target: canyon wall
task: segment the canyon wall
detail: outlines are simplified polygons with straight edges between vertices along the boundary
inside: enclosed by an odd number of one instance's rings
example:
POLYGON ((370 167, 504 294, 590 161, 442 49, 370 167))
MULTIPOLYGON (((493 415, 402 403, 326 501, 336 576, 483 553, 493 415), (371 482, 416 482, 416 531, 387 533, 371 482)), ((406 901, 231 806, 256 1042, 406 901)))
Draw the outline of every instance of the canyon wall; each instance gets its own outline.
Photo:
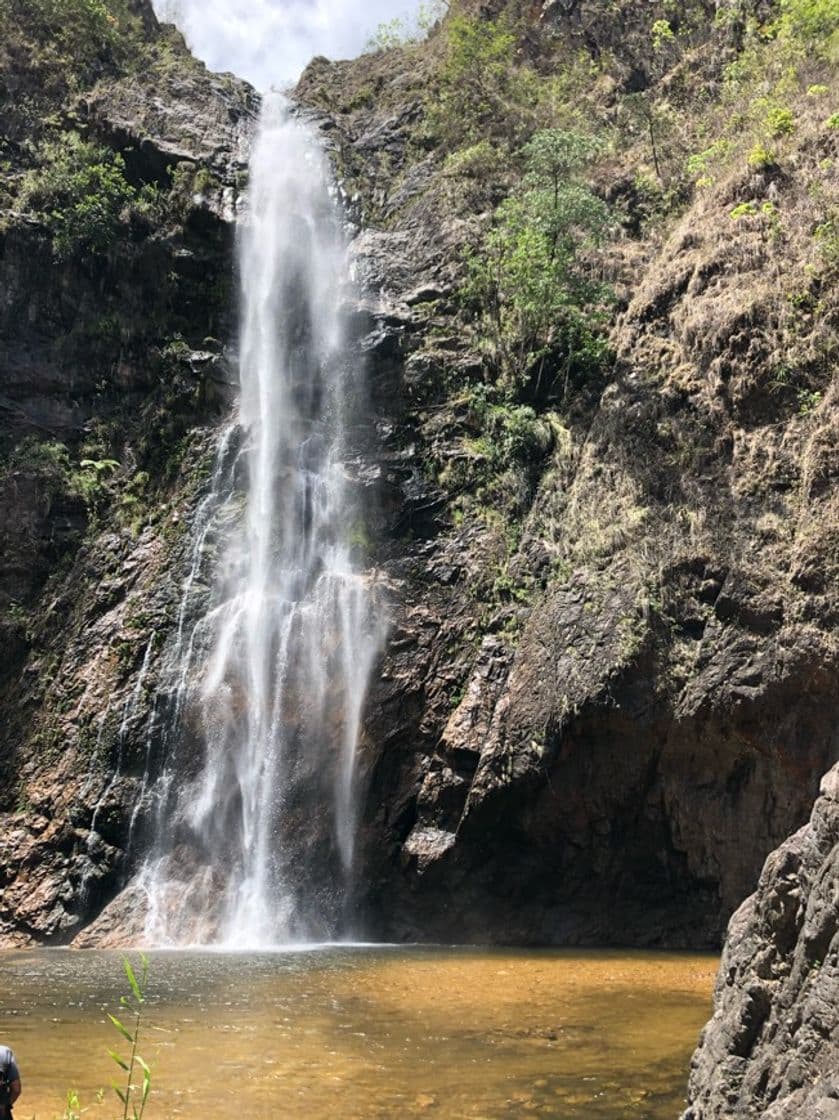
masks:
MULTIPOLYGON (((839 554, 835 263, 821 255, 813 230, 838 202, 828 162, 839 158, 837 132, 824 129, 825 105, 796 94, 796 127, 761 166, 736 153, 709 182, 674 197, 643 183, 637 166, 651 162, 646 128, 623 117, 639 88, 657 90, 678 115, 694 108, 697 88, 719 92, 740 47, 736 33, 699 5, 683 53, 665 64, 649 48, 650 10, 626 2, 606 21, 593 3, 518 12, 516 63, 543 80, 584 58, 579 96, 585 112, 622 138, 589 169, 590 187, 616 211, 616 227, 596 265, 613 289, 608 358, 590 378, 553 371, 549 393, 536 381, 515 404, 486 407, 487 351, 463 293, 468 258, 512 183, 503 166, 464 173, 435 132, 432 105, 446 35, 339 64, 314 59, 293 96, 332 156, 353 227, 352 259, 360 296, 348 313, 371 381, 370 421, 359 441, 359 476, 370 484, 367 562, 389 594, 391 633, 368 700, 360 760, 363 794, 356 872, 344 929, 370 938, 715 947, 768 854, 807 819, 821 774, 838 758, 836 621, 839 554)), ((4 464, 0 497, 7 526, 0 569, 5 653, 0 696, 4 717, 0 931, 5 944, 119 940, 136 928, 138 900, 125 892, 155 825, 147 783, 165 764, 161 742, 171 698, 161 691, 190 551, 189 528, 206 487, 217 431, 235 393, 233 226, 257 99, 236 79, 208 75, 146 11, 142 68, 111 61, 81 92, 58 90, 66 127, 121 157, 129 186, 156 188, 156 203, 124 216, 110 246, 56 257, 55 235, 12 196, 4 202, 0 244, 4 464)), ((39 167, 23 144, 14 108, 26 70, 7 50, 0 107, 4 147, 18 182, 39 167)), ((318 845, 319 821, 302 791, 291 810, 318 845)))
POLYGON ((683 1120, 710 1120, 734 1116, 746 1118, 825 1120, 839 1115, 839 1040, 835 1026, 839 1001, 839 768, 835 767, 824 777, 810 821, 767 858, 755 893, 744 902, 731 919, 716 989, 714 1016, 705 1029, 692 1063, 688 1106, 683 1120))

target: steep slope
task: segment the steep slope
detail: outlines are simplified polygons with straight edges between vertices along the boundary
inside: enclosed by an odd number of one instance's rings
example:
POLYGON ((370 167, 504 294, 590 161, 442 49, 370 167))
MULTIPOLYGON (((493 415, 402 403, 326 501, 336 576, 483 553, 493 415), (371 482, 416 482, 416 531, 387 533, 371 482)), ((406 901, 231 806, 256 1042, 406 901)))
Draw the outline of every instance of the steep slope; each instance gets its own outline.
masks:
MULTIPOLYGON (((578 4, 515 26, 520 72, 584 106, 559 110, 552 122, 604 120, 612 150, 588 169, 599 195, 614 200, 621 232, 597 258, 618 292, 609 363, 594 376, 571 373, 562 391, 491 395, 500 375, 462 291, 498 199, 516 186, 516 172, 500 134, 479 157, 450 139, 435 107, 453 95, 444 78, 459 46, 443 28, 428 44, 345 64, 312 63, 297 93, 324 114, 323 131, 366 225, 355 250, 372 299, 369 348, 387 445, 391 539, 383 558, 395 582, 396 630, 371 709, 365 875, 358 891, 371 932, 385 937, 716 944, 730 912, 751 888, 766 853, 806 817, 821 773, 837 757, 836 700, 837 415, 835 262, 824 229, 835 210, 836 133, 823 123, 832 105, 811 92, 833 67, 815 56, 800 63, 789 99, 794 127, 775 138, 776 152, 754 155, 761 125, 732 138, 722 115, 752 112, 753 85, 730 76, 736 66, 772 69, 779 60, 755 47, 747 31, 700 7, 684 9, 679 50, 663 63, 649 43, 657 12, 621 4, 619 21, 600 19, 597 5, 578 4), (648 90, 648 119, 690 121, 709 151, 688 160, 690 134, 661 139, 652 153, 640 118, 625 116, 638 88, 648 90)), ((509 83, 498 96, 512 115, 518 108, 509 83)))
POLYGON ((123 787, 125 771, 144 763, 151 676, 139 676, 175 615, 183 557, 185 509, 203 484, 214 425, 229 405, 233 377, 223 341, 232 338, 232 226, 255 102, 252 90, 231 78, 210 75, 192 59, 174 29, 158 27, 150 6, 143 3, 96 23, 105 8, 79 3, 51 8, 12 0, 3 7, 4 27, 15 28, 0 47, 0 139, 5 157, 0 217, 0 357, 3 379, 0 415, 0 508, 5 528, 0 554, 0 622, 4 651, 0 687, 3 722, 2 934, 6 940, 67 941, 116 887, 138 787, 123 787))
MULTIPOLYGON (((715 946, 769 851, 806 820, 821 774, 837 758, 837 489, 837 137, 829 34, 771 10, 697 4, 579 3, 462 5, 427 40, 342 63, 312 62, 295 94, 333 157, 356 233, 352 251, 361 294, 351 316, 370 370, 373 411, 358 470, 376 496, 358 540, 390 589, 391 636, 368 703, 362 762, 364 793, 351 926, 368 937, 715 946), (561 294, 543 287, 530 303, 488 286, 486 262, 506 269, 511 225, 504 199, 526 205, 538 135, 575 150, 559 160, 581 207, 563 233, 572 248, 561 294)), ((14 526, 0 570, 9 661, 0 696, 6 724, 2 931, 5 940, 70 941, 129 882, 155 822, 146 789, 165 763, 163 731, 172 697, 160 692, 188 561, 187 529, 206 486, 216 422, 229 402, 231 226, 254 99, 243 85, 206 74, 146 11, 132 33, 142 66, 105 53, 80 85, 54 93, 72 130, 100 145, 93 163, 125 168, 106 250, 65 244, 42 199, 5 98, 3 127, 14 170, 3 226, 5 408, 3 498, 14 526)), ((107 912, 97 938, 135 929, 139 902, 128 893, 107 912)), ((316 847, 319 827, 303 790, 291 810, 316 847)), ((21 82, 20 57, 3 58, 4 89, 21 82)))
POLYGON ((732 918, 716 988, 714 1017, 705 1029, 692 1064, 686 1120, 708 1120, 733 1116, 745 1118, 827 1120, 839 1113, 839 1039, 836 1028, 839 981, 839 768, 835 767, 825 776, 810 822, 768 857, 755 894, 745 901, 732 918))

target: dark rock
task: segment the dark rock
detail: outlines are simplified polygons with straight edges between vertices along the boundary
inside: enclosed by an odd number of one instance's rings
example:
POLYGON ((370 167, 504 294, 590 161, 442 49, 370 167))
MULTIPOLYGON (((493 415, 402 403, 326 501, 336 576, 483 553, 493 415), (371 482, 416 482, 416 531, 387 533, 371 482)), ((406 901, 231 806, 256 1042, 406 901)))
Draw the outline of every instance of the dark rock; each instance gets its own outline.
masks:
MULTIPOLYGON (((816 179, 811 150, 802 147, 796 176, 770 176, 786 225, 784 254, 755 225, 731 221, 742 192, 762 187, 745 174, 698 193, 665 232, 628 218, 629 237, 616 240, 596 265, 619 289, 611 340, 616 363, 602 374, 524 400, 537 411, 526 452, 508 455, 503 429, 486 429, 487 385, 494 380, 462 288, 465 250, 477 241, 509 183, 456 177, 436 143, 423 110, 440 42, 366 57, 360 63, 314 60, 297 88, 301 111, 318 128, 343 183, 352 222, 363 227, 351 246, 361 296, 346 307, 348 331, 369 366, 371 423, 360 426, 352 477, 369 497, 375 540, 370 543, 392 611, 392 633, 372 683, 359 755, 363 796, 354 897, 347 908, 368 937, 715 947, 768 853, 807 819, 819 776, 838 756, 836 390, 819 382, 822 397, 809 416, 777 390, 773 371, 794 340, 827 354, 826 340, 800 320, 779 327, 778 292, 796 292, 810 273, 813 218, 801 202, 816 179)), ((143 792, 143 766, 156 773, 165 753, 166 696, 156 695, 189 549, 187 531, 206 483, 216 424, 230 400, 235 359, 208 338, 232 339, 232 221, 256 102, 252 91, 182 60, 164 74, 111 75, 64 107, 68 123, 122 152, 131 181, 167 188, 179 163, 203 181, 176 221, 128 223, 108 252, 57 263, 40 222, 11 214, 0 231, 0 434, 5 449, 30 436, 61 442, 75 468, 83 445, 106 431, 121 467, 95 512, 73 500, 68 478, 57 490, 44 475, 16 468, 0 479, 0 519, 11 526, 0 553, 0 602, 7 663, 0 686, 5 735, 0 934, 7 941, 68 941, 101 912, 87 938, 118 938, 133 922, 133 899, 122 888, 143 854, 127 840, 136 807, 136 837, 152 826, 143 792), (153 641, 148 683, 121 736, 122 713, 153 641), (140 501, 131 480, 148 476, 140 501)), ((621 118, 623 89, 652 87, 650 7, 631 3, 609 8, 592 0, 544 4, 542 18, 522 31, 521 52, 549 73, 560 57, 597 59, 594 96, 611 128, 621 118)), ((814 905, 805 935, 801 866, 792 860, 779 871, 765 916, 775 939, 755 952, 720 1065, 732 1100, 774 1025, 776 993, 799 946, 823 970, 835 937, 828 901, 814 905)), ((704 17, 692 31, 691 73, 719 75, 721 33, 704 17)), ((638 210, 643 192, 614 158, 595 169, 601 194, 638 210)), ((301 794, 291 816, 303 842, 318 847, 317 816, 301 794)), ((807 1005, 813 1047, 830 1026, 829 1003, 807 1005)), ((805 1046, 783 1075, 805 1091, 811 1052, 805 1046)), ((198 768, 201 751, 186 728, 186 768, 198 768)), ((836 307, 823 283, 819 298, 828 325, 836 307)))
POLYGON ((767 858, 756 892, 742 904, 730 922, 716 987, 714 1016, 705 1028, 691 1066, 688 1107, 683 1120, 726 1120, 730 1117, 778 1120, 829 1120, 839 1115, 839 825, 839 765, 826 774, 810 822, 767 858))

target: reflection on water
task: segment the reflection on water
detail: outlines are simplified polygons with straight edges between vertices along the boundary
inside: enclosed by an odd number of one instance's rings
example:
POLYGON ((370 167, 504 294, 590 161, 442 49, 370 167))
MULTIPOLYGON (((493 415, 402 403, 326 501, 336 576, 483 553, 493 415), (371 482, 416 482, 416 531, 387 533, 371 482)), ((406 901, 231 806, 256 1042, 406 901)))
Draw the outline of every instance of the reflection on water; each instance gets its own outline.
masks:
MULTIPOLYGON (((140 1051, 153 1067, 153 1092, 146 1119, 238 1116, 239 1120, 436 1117, 482 1119, 530 1116, 594 1120, 673 1120, 681 1105, 690 1054, 709 1011, 716 959, 676 954, 340 947, 312 951, 251 954, 152 953, 150 995, 140 1051)), ((53 1120, 68 1087, 80 1088, 91 1119, 110 1120, 114 1105, 95 1106, 95 1089, 111 1084, 113 1067, 105 1053, 116 1041, 104 1011, 115 1011, 125 985, 118 953, 54 951, 1 954, 0 1041, 14 1047, 21 1065, 25 1092, 16 1111, 20 1119, 53 1120)))

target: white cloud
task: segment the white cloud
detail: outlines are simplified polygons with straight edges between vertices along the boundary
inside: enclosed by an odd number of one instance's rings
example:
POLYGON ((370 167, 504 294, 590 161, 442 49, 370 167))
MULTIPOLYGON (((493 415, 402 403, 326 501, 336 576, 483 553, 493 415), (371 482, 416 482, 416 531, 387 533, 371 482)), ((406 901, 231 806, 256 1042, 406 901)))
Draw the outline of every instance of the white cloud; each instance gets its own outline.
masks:
POLYGON ((237 0, 153 0, 158 16, 175 22, 184 34, 193 52, 215 70, 230 70, 262 89, 296 80, 306 63, 316 55, 338 58, 354 57, 361 52, 379 24, 397 17, 412 17, 419 5, 408 0, 402 3, 389 0, 237 0))

